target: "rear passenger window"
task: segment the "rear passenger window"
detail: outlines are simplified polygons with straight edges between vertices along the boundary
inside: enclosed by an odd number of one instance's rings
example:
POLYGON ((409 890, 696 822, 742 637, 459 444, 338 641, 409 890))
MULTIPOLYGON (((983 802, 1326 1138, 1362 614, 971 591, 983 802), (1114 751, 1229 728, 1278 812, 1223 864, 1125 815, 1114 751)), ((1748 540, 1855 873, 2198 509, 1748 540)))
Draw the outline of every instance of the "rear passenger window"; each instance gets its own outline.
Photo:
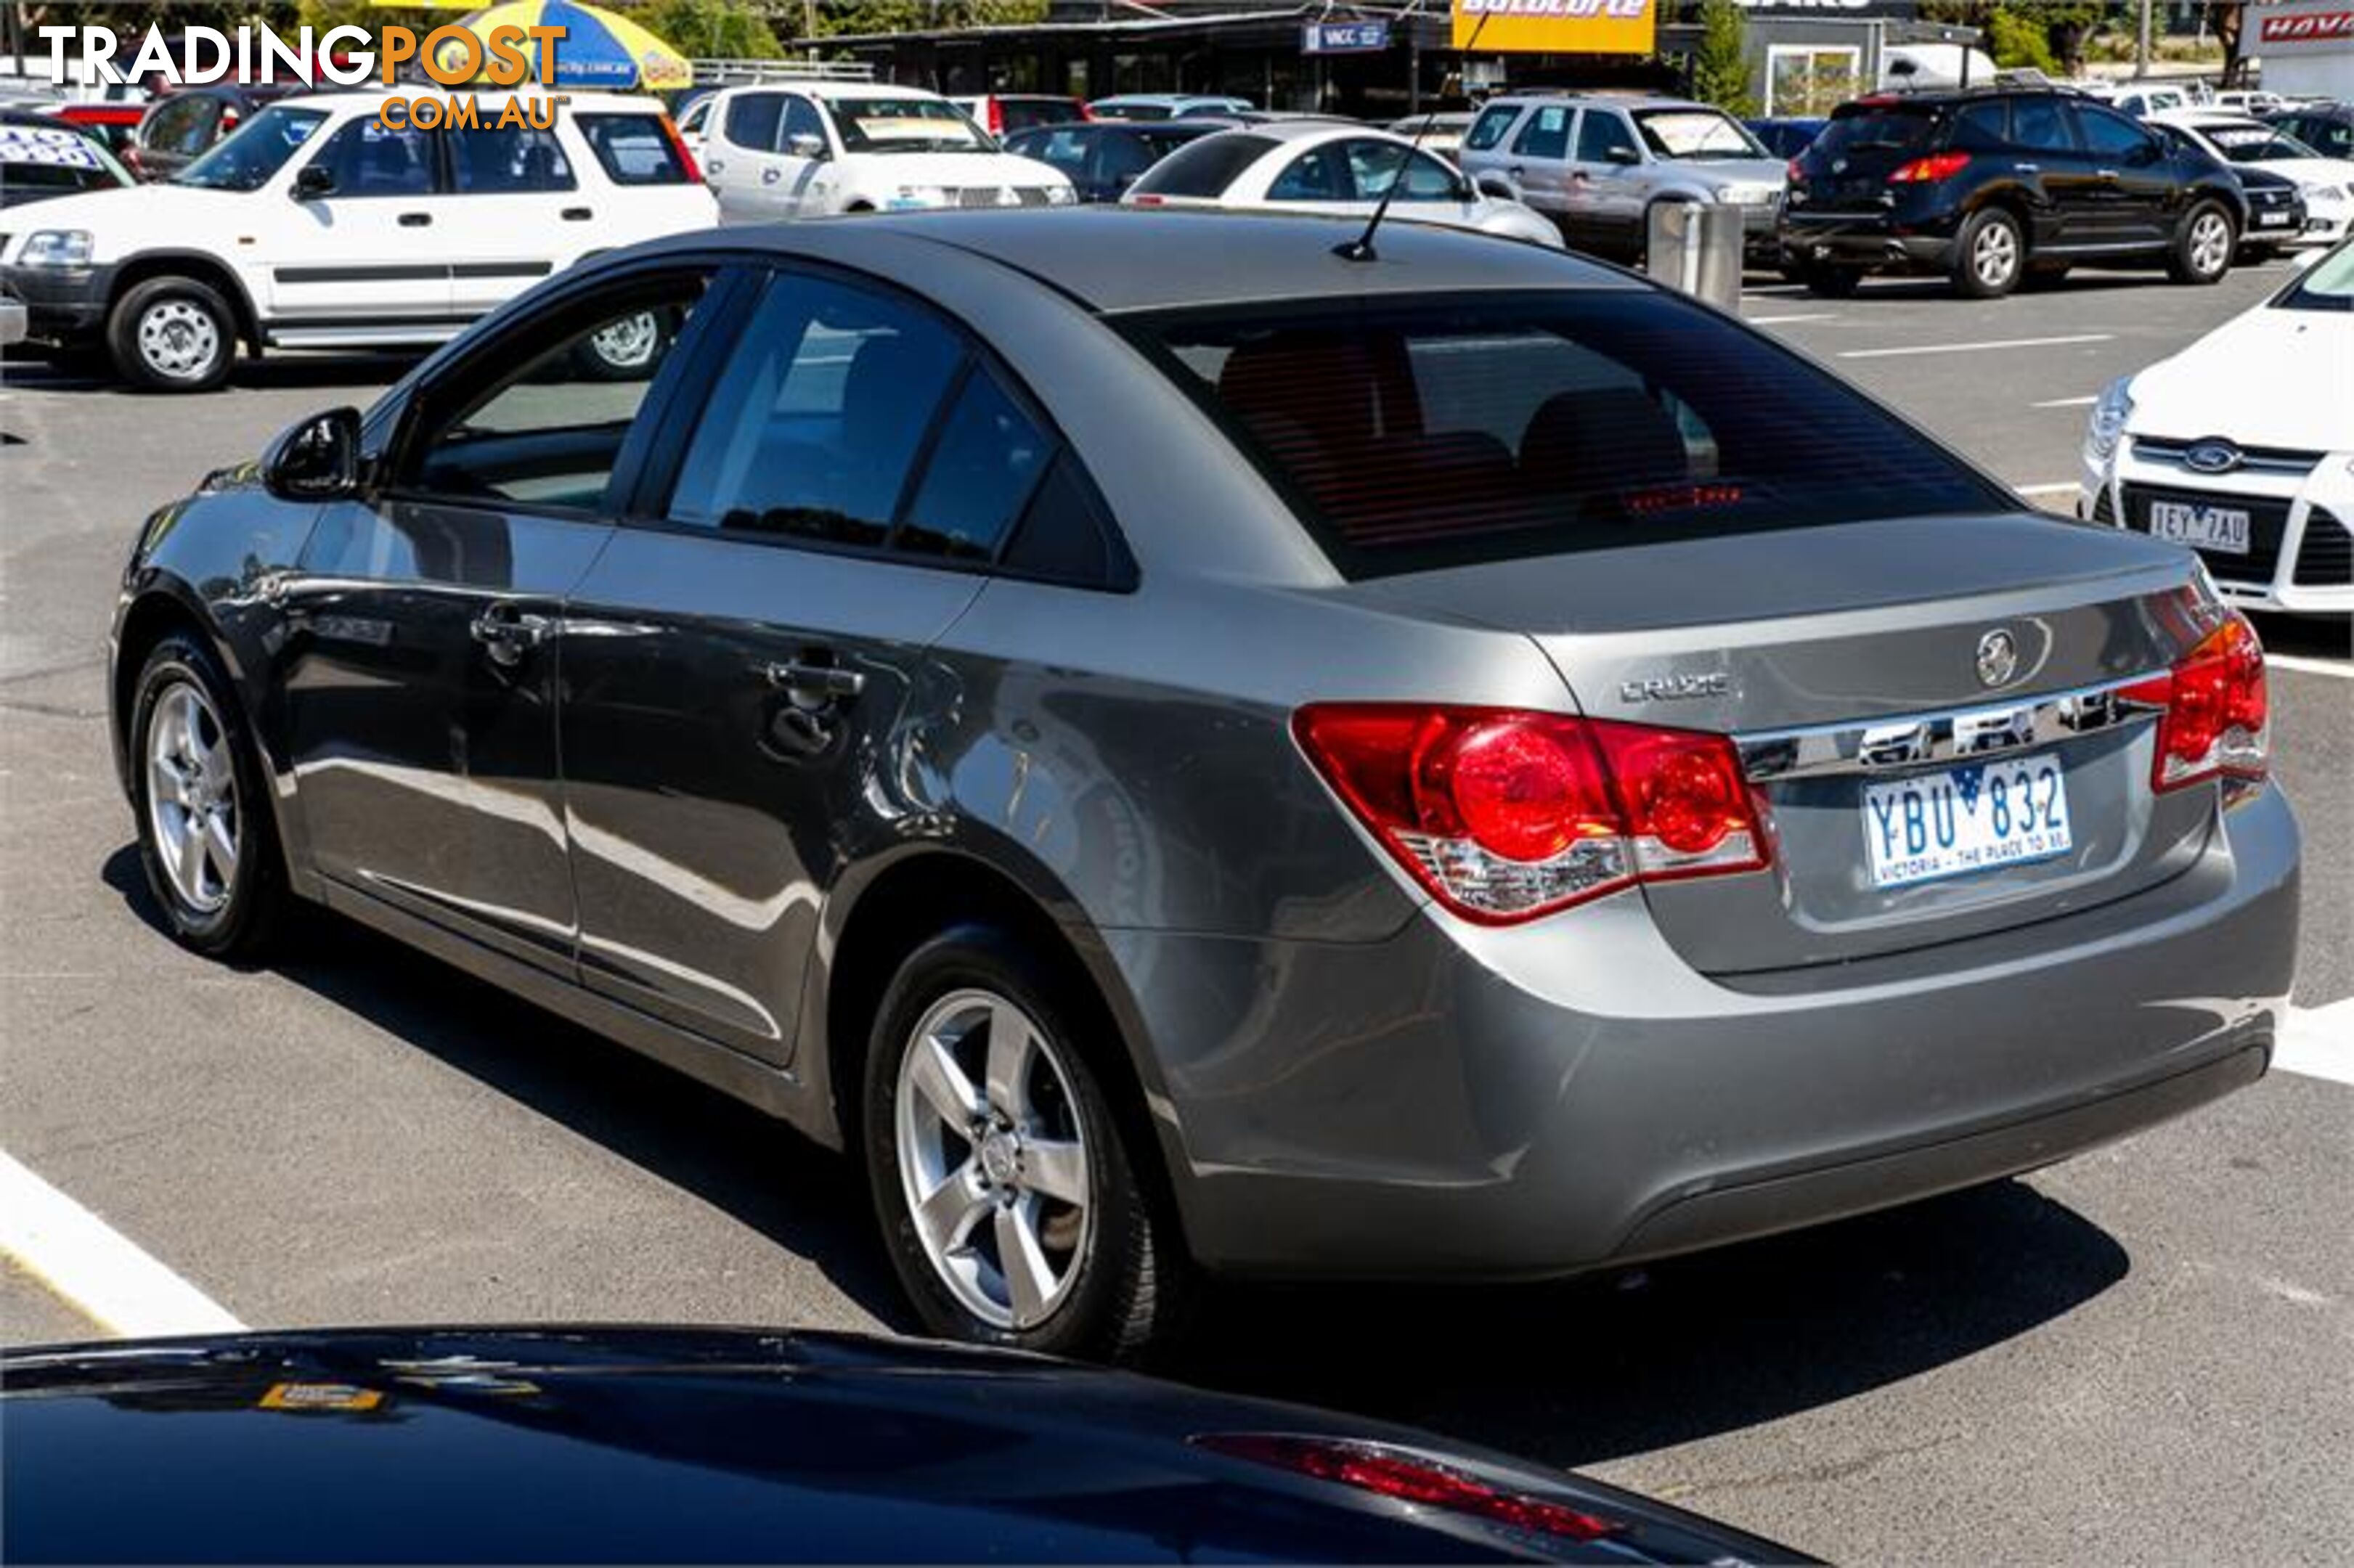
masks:
POLYGON ((1549 105, 1537 110, 1512 145, 1514 153, 1532 158, 1560 160, 1566 156, 1573 110, 1565 106, 1549 105))
POLYGON ((659 115, 649 113, 581 113, 573 118, 610 180, 620 185, 684 185, 691 183, 680 146, 659 115))
POLYGON ((1049 455, 1050 442, 991 372, 982 367, 968 376, 928 460, 922 482, 895 543, 907 552, 969 560, 993 560, 1002 539, 1030 498, 1049 455))
POLYGON ((2013 140, 2017 145, 2037 151, 2058 153, 2075 151, 2061 102, 2049 98, 2025 98, 2015 101, 2012 109, 2013 140))
POLYGON ((447 136, 455 191, 464 194, 498 194, 570 191, 578 185, 559 142, 551 132, 521 127, 453 132, 447 136))
POLYGON ((753 93, 737 97, 728 104, 724 122, 724 139, 737 147, 754 151, 769 151, 778 147, 779 128, 784 106, 783 95, 773 93, 753 93))
MULTIPOLYGON (((949 329, 929 315, 885 296, 821 279, 782 275, 771 284, 714 391, 684 461, 669 515, 680 524, 871 547, 885 542, 921 444, 964 357, 963 346, 949 329)), ((943 531, 972 522, 941 498, 932 514, 943 531)))
POLYGON ((2008 104, 2000 99, 1967 105, 1955 117, 1950 141, 1952 148, 1964 151, 1988 151, 2007 145, 2009 140, 2008 104))
POLYGON ((1518 106, 1498 104, 1484 111, 1471 127, 1463 143, 1465 149, 1472 151, 1484 151, 1492 148, 1502 141, 1519 111, 1518 106))

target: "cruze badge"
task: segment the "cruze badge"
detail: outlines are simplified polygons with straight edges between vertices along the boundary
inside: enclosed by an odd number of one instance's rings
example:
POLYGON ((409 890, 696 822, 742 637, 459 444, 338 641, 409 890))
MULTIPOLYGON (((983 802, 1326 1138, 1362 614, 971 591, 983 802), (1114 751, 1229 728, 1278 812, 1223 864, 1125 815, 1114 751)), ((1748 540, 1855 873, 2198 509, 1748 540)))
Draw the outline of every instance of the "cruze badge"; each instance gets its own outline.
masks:
POLYGON ((1997 629, 1986 633, 1978 641, 1975 661, 1976 673, 1982 685, 1991 688, 2003 685, 2014 677, 2018 665, 2018 652, 2015 640, 2008 630, 1997 629))
POLYGON ((1622 701, 1628 704, 1677 700, 1727 695, 1731 690, 1730 675, 1723 672, 1644 677, 1622 682, 1620 692, 1622 701))

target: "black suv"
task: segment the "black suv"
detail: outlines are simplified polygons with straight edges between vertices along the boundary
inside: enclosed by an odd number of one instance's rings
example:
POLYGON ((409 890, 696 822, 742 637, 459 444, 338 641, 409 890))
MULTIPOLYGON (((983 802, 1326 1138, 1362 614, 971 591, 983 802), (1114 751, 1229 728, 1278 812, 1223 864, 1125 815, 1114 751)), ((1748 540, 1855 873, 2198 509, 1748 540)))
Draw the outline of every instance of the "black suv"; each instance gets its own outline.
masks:
POLYGON ((1780 233, 1793 271, 1819 294, 1846 295, 1866 272, 1882 269, 1945 273, 1967 297, 1999 298, 2030 277, 2055 278, 2075 262, 2163 265, 2178 282, 2211 284, 2226 275, 2248 218, 2247 199, 2232 174, 2217 161, 2077 93, 2029 88, 1872 96, 1841 106, 1816 141, 1791 164, 1780 233))

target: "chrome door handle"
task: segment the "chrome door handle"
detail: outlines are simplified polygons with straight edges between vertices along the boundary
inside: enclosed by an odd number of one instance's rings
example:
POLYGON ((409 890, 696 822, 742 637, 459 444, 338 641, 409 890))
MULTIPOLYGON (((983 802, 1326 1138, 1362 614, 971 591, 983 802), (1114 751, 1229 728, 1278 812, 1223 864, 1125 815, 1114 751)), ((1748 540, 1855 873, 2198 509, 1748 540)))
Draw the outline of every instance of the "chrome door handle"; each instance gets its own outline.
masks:
POLYGON ((2041 173, 2041 165, 2033 163, 2021 162, 2015 164, 2015 172, 2024 175, 2036 175, 2041 173))
POLYGON ((516 611, 508 606, 494 605, 480 613, 469 623, 472 637, 483 645, 493 662, 509 668, 519 663, 525 652, 546 641, 555 627, 552 617, 516 611))
POLYGON ((846 701, 862 694, 867 679, 863 673, 832 665, 793 662, 781 662, 767 664, 764 674, 771 686, 795 694, 846 701))
POLYGON ((2120 177, 2119 171, 2110 168, 2096 168, 2094 172, 2095 177, 2105 180, 2115 180, 2120 177))

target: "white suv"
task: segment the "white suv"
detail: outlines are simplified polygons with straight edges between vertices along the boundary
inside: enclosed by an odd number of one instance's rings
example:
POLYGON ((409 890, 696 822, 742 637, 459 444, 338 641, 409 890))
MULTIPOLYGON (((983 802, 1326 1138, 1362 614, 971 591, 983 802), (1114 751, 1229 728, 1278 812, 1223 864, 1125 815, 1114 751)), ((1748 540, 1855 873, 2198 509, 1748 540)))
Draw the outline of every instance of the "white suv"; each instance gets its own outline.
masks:
MULTIPOLYGON (((383 94, 353 91, 276 101, 169 182, 57 199, 20 214, 0 238, 0 283, 27 302, 31 337, 61 349, 102 348, 124 379, 151 390, 207 390, 225 381, 239 349, 418 346, 440 342, 525 288, 589 254, 716 221, 715 206, 656 100, 573 93, 551 130, 489 129, 506 95, 481 94, 482 130, 386 130, 376 122, 383 94)), ((615 375, 653 346, 614 339, 615 375)))
POLYGON ((705 175, 718 199, 721 222, 744 223, 839 213, 947 207, 1044 207, 1074 203, 1076 196, 1068 177, 1047 164, 1010 154, 944 97, 921 90, 862 83, 804 83, 729 88, 715 95, 703 120, 705 175))

